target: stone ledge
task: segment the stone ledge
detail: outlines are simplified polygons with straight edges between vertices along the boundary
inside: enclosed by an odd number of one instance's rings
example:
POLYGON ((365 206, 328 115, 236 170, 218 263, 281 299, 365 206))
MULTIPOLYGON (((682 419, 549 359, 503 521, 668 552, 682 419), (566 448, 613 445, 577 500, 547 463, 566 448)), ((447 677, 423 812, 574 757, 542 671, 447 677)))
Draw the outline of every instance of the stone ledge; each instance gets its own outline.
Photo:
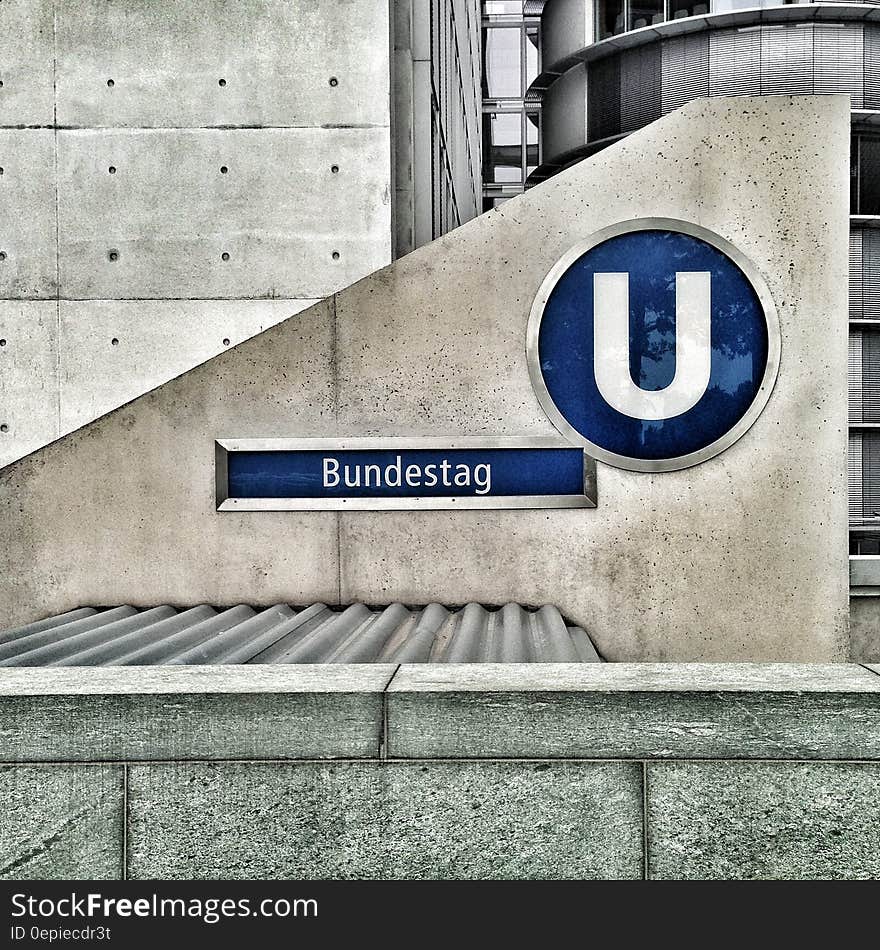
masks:
POLYGON ((741 759, 880 758, 880 676, 858 665, 718 664, 609 664, 580 669, 560 666, 439 668, 401 667, 388 689, 386 723, 390 758, 531 758, 732 758, 741 759))
POLYGON ((341 665, 314 666, 15 669, 0 672, 0 762, 380 758, 384 731, 389 758, 571 758, 880 759, 880 670, 856 665, 730 664, 591 664, 341 665))
POLYGON ((0 676, 0 761, 124 761, 129 760, 378 757, 383 724, 383 692, 395 669, 394 665, 344 665, 253 667, 249 666, 38 669, 4 670, 0 676))

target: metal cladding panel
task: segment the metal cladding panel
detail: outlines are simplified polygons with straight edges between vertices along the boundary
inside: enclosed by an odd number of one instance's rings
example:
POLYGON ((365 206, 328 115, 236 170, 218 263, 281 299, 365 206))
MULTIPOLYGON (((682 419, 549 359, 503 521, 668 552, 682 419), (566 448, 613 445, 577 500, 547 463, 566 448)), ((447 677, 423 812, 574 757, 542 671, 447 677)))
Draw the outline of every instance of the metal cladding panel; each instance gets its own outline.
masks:
POLYGON ((621 118, 621 93, 620 58, 615 56, 589 64, 587 78, 589 94, 588 109, 588 127, 590 140, 599 139, 619 133, 621 118))
POLYGON ((863 109, 880 109, 880 27, 870 24, 866 24, 864 30, 864 92, 863 109))
POLYGON ((620 131, 625 132, 636 130, 659 118, 661 114, 661 58, 659 45, 654 44, 623 52, 621 56, 620 79, 620 131))
POLYGON ((862 523, 864 510, 862 490, 863 484, 862 433, 857 431, 850 431, 848 439, 848 447, 849 519, 850 524, 862 523))
POLYGON ((666 114, 681 107, 691 100, 709 94, 709 45, 707 33, 698 33, 669 40, 662 45, 662 92, 661 96, 662 114, 666 114))
POLYGON ((812 24, 789 26, 765 26, 762 31, 761 44, 761 93, 765 95, 784 94, 811 94, 813 86, 813 35, 812 24))
POLYGON ((850 432, 848 454, 850 496, 849 505, 849 516, 851 525, 880 525, 880 432, 873 430, 850 432))
POLYGON ((0 667, 155 665, 349 663, 601 662, 600 658, 584 629, 569 626, 555 607, 527 608, 510 603, 493 610, 474 603, 453 609, 436 604, 416 609, 396 603, 382 609, 359 604, 333 609, 321 603, 298 609, 282 604, 260 609, 242 605, 222 609, 204 605, 180 610, 166 605, 140 610, 125 605, 109 609, 82 608, 17 629, 0 632, 0 667))
POLYGON ((849 420, 851 424, 880 424, 880 328, 851 328, 850 335, 849 362, 848 368, 850 401, 849 406, 849 420))
POLYGON ((863 109, 865 72, 864 39, 864 28, 862 24, 850 24, 816 23, 813 27, 814 43, 813 90, 814 94, 850 94, 853 109, 863 109))
POLYGON ((849 293, 849 316, 851 320, 863 318, 863 281, 862 277, 863 269, 863 235, 867 232, 857 229, 850 231, 849 293))
POLYGON ((850 319, 875 320, 880 324, 880 231, 868 227, 868 229, 856 229, 851 232, 850 245, 850 319))
POLYGON ((759 29, 735 29, 712 32, 709 36, 710 73, 709 80, 709 95, 760 95, 761 33, 759 29))

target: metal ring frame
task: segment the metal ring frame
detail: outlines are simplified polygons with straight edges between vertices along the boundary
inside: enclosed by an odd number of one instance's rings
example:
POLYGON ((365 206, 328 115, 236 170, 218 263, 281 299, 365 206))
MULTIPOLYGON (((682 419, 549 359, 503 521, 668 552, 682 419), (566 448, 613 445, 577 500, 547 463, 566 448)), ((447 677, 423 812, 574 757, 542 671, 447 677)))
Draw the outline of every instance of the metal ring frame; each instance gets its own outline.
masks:
POLYGON ((526 335, 526 354, 530 378, 540 404, 555 427, 574 444, 584 446, 593 457, 612 466, 630 471, 653 473, 681 470, 704 462, 721 453, 744 435, 765 408, 777 379, 780 361, 781 339, 777 311, 763 276, 745 255, 728 241, 700 226, 679 219, 649 217, 624 221, 601 229, 569 249, 550 270, 542 282, 531 308, 526 335), (541 371, 538 347, 540 329, 545 307, 554 288, 563 275, 579 258, 601 243, 623 234, 650 230, 679 232, 703 241, 727 256, 742 270, 759 299, 764 313, 768 338, 767 364, 758 390, 747 411, 728 432, 707 446, 694 452, 668 459, 638 459, 611 452, 589 441, 567 421, 554 402, 548 390, 541 371))

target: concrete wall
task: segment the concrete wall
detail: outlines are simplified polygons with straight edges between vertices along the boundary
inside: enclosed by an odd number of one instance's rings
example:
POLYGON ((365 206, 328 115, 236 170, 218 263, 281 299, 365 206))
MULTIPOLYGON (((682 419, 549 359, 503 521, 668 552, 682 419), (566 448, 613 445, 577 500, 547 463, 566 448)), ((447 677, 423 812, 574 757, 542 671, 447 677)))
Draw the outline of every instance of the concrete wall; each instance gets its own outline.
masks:
POLYGON ((183 0, 161 4, 145 0, 5 0, 0 6, 0 253, 0 464, 7 463, 308 306, 391 260, 391 117, 389 0, 247 0, 183 0))
POLYGON ((0 797, 0 878, 262 879, 331 878, 880 878, 880 667, 771 665, 747 666, 515 665, 474 667, 387 666, 146 669, 6 670, 0 683, 0 797))
POLYGON ((697 101, 532 191, 0 473, 0 547, 11 568, 0 572, 0 626, 11 626, 84 604, 386 602, 551 602, 588 631, 602 654, 610 660, 838 660, 846 658, 848 606, 846 448, 848 101, 842 96, 697 101), (530 384, 524 353, 528 310, 545 274, 568 248, 598 228, 641 215, 692 220, 733 242, 761 271, 777 304, 782 338, 781 370, 770 404, 747 434, 722 455, 686 471, 649 475, 598 466, 598 507, 593 510, 339 513, 219 513, 214 510, 213 440, 224 437, 508 435, 553 435, 530 384))

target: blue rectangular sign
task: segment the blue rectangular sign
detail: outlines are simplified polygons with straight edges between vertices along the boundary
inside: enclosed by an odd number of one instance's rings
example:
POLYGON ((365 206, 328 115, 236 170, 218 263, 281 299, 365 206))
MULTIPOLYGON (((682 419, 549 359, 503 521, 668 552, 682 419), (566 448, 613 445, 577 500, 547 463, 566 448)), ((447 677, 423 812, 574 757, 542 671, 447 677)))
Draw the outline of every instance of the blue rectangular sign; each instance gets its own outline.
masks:
POLYGON ((532 445, 498 439, 478 444, 470 440, 438 445, 436 440, 350 440, 334 442, 321 440, 247 440, 218 443, 218 507, 224 510, 268 508, 315 509, 430 507, 583 507, 595 504, 587 489, 589 462, 579 447, 537 441, 532 445))

